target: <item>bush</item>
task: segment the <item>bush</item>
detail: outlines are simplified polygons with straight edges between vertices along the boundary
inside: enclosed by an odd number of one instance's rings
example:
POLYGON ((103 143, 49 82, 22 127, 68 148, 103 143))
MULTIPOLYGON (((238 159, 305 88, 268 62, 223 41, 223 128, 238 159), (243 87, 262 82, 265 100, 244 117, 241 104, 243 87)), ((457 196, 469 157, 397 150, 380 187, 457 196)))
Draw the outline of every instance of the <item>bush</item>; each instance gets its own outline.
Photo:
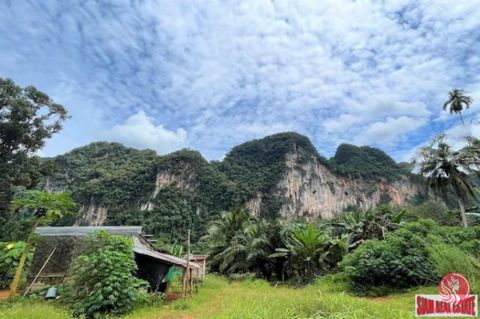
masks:
MULTIPOLYGON (((7 242, 0 242, 0 289, 8 288, 9 287, 14 276, 22 253, 25 246, 25 242, 20 241, 18 242, 9 243, 7 242)), ((29 265, 33 255, 33 251, 30 251, 28 255, 26 263, 26 268, 29 265)))
POLYGON ((478 293, 480 288, 480 261, 473 256, 463 251, 457 247, 446 244, 441 242, 437 242, 428 248, 429 255, 437 270, 442 276, 453 272, 462 274, 469 280, 471 291, 474 293, 478 293))
POLYGON ((428 228, 436 225, 429 222, 414 223, 389 235, 385 240, 369 240, 365 242, 353 252, 345 257, 341 264, 347 277, 352 282, 352 289, 356 292, 362 294, 376 295, 385 294, 392 290, 405 288, 439 281, 440 276, 434 264, 430 261, 425 238, 422 234, 424 232, 428 233, 428 228))
POLYGON ((143 281, 138 279, 133 275, 137 268, 136 264, 133 258, 132 246, 132 242, 130 238, 118 236, 112 236, 105 232, 98 232, 88 237, 85 250, 75 261, 73 271, 77 303, 75 307, 74 315, 77 316, 83 315, 88 318, 95 318, 104 313, 108 313, 119 314, 128 312, 136 302, 142 298, 140 288, 147 284, 143 281))

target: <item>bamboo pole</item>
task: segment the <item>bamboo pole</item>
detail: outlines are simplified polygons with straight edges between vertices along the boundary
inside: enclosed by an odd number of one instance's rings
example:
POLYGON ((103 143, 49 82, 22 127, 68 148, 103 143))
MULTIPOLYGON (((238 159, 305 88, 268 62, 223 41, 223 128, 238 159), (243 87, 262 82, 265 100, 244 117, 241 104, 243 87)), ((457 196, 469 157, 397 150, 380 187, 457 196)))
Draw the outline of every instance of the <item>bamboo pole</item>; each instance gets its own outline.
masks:
POLYGON ((56 251, 57 247, 54 247, 54 248, 50 254, 47 258, 45 262, 42 266, 41 268, 35 277, 32 282, 25 291, 23 295, 23 297, 25 297, 33 286, 44 269, 48 263, 50 259, 54 253, 56 251))

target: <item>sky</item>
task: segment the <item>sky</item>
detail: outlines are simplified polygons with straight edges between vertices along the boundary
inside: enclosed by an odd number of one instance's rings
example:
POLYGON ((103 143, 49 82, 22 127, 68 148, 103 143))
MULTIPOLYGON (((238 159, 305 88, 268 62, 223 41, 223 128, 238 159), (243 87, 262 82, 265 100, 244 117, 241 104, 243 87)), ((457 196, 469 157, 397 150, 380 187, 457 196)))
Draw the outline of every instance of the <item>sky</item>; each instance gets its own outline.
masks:
POLYGON ((65 122, 63 130, 47 142, 41 155, 54 156, 94 141, 115 141, 139 149, 150 148, 162 155, 184 147, 199 150, 209 160, 220 159, 234 146, 249 140, 284 131, 294 131, 308 136, 322 155, 330 157, 340 143, 380 147, 399 161, 411 159, 417 148, 441 132, 447 132, 454 144, 466 135, 480 136, 480 0, 381 1, 377 0, 301 0, 192 1, 175 0, 56 1, 0 0, 0 77, 12 78, 19 86, 34 85, 67 108, 71 118, 65 122), (452 88, 462 89, 475 100, 472 107, 464 113, 467 124, 462 126, 458 116, 442 111, 442 105, 452 88))

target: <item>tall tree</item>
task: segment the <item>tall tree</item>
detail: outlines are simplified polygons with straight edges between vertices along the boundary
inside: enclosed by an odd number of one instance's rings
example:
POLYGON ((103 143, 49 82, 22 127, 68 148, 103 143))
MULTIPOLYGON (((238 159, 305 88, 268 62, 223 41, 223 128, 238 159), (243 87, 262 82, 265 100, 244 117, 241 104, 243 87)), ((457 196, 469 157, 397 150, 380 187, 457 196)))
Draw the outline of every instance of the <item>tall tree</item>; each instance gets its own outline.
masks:
POLYGON ((22 88, 16 85, 12 80, 0 78, 0 213, 6 211, 13 195, 12 186, 25 184, 31 170, 31 155, 43 147, 46 140, 61 129, 63 121, 67 118, 67 113, 63 106, 53 102, 49 96, 32 86, 22 88))
POLYGON ((458 151, 454 151, 445 141, 445 135, 440 135, 429 145, 421 149, 420 154, 420 158, 416 163, 421 174, 426 177, 429 185, 433 190, 445 196, 450 186, 456 195, 464 227, 468 226, 465 210, 465 205, 469 199, 476 198, 475 184, 471 176, 480 174, 480 154, 479 139, 472 137, 468 137, 469 144, 458 151))
POLYGON ((464 95, 464 94, 463 90, 455 89, 453 89, 453 90, 449 92, 449 99, 444 103, 443 108, 445 110, 449 109, 450 113, 454 113, 459 114, 461 118, 462 124, 464 124, 464 120, 463 117, 462 112, 464 109, 468 109, 471 105, 473 101, 473 99, 469 96, 464 95))

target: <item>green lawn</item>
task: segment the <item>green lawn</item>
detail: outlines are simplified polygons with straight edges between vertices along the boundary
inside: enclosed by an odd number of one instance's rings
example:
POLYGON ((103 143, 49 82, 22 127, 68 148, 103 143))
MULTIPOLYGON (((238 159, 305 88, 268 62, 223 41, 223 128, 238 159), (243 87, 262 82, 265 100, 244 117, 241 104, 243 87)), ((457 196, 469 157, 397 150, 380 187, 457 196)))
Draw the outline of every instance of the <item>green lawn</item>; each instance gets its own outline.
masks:
MULTIPOLYGON (((435 293, 436 287, 429 287, 376 299, 369 299, 351 296, 342 291, 344 288, 342 284, 335 284, 326 280, 322 280, 312 285, 299 289, 287 287, 274 287, 261 280, 237 282, 229 282, 222 278, 214 276, 208 276, 206 282, 194 296, 186 301, 180 300, 167 304, 154 305, 135 310, 123 318, 128 319, 156 319, 169 318, 173 319, 208 318, 253 318, 257 319, 286 318, 414 318, 414 293, 435 293)), ((18 301, 0 303, 0 319, 26 318, 45 319, 57 319, 69 318, 69 311, 53 303, 34 301, 18 301)))

